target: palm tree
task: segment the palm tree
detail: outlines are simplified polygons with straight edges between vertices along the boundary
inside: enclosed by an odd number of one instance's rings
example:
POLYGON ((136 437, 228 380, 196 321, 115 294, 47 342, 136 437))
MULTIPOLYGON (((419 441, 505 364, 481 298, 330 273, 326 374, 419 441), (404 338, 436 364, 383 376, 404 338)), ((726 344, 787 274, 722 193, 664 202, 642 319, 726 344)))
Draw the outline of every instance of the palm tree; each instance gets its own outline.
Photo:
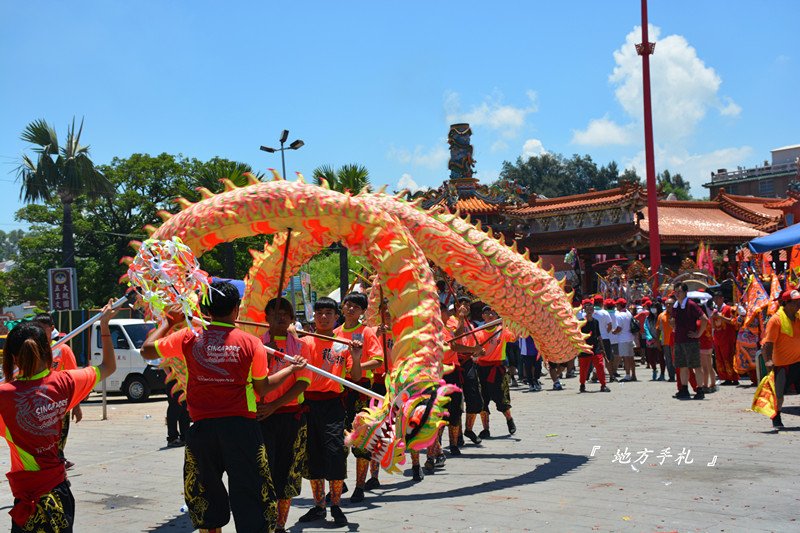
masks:
MULTIPOLYGON (((371 189, 368 170, 365 166, 354 164, 346 164, 335 170, 329 165, 323 165, 318 167, 313 171, 314 179, 317 185, 321 185, 323 177, 327 182, 330 188, 339 192, 356 194, 365 188, 369 191, 371 189)), ((344 298, 349 285, 348 249, 340 243, 336 243, 330 248, 339 252, 340 256, 340 298, 344 298)))
POLYGON ((83 125, 83 119, 76 133, 74 117, 72 123, 68 130, 65 146, 59 146, 55 130, 42 119, 36 120, 27 125, 21 136, 22 140, 36 146, 31 149, 37 154, 36 162, 24 153, 21 162, 17 169, 17 179, 21 181, 21 191, 20 196, 26 203, 47 202, 57 197, 61 201, 63 210, 62 235, 62 267, 75 267, 75 251, 72 206, 78 197, 97 198, 103 196, 113 196, 115 188, 95 167, 89 156, 89 146, 81 146, 80 141, 83 125))
POLYGON ((352 164, 347 164, 342 166, 337 171, 329 165, 323 165, 316 168, 313 172, 315 181, 319 186, 322 177, 328 182, 330 189, 345 193, 358 194, 365 186, 368 190, 371 188, 368 169, 362 165, 352 164))
MULTIPOLYGON (((195 178, 196 186, 204 187, 215 193, 221 192, 223 188, 221 179, 228 179, 239 187, 247 185, 248 181, 246 174, 251 173, 259 180, 263 179, 263 173, 253 173, 252 167, 244 163, 216 157, 202 164, 195 178)), ((235 269, 235 254, 233 242, 220 243, 224 276, 228 278, 234 278, 236 274, 235 269)))

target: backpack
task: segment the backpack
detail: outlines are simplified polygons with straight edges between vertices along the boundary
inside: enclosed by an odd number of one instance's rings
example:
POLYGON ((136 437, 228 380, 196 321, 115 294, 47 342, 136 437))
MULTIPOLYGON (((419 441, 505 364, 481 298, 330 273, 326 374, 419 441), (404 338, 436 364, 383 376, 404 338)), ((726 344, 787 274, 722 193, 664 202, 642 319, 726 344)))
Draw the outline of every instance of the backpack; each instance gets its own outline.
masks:
POLYGON ((632 317, 632 319, 630 323, 630 332, 635 335, 641 332, 641 328, 638 321, 635 317, 632 317))

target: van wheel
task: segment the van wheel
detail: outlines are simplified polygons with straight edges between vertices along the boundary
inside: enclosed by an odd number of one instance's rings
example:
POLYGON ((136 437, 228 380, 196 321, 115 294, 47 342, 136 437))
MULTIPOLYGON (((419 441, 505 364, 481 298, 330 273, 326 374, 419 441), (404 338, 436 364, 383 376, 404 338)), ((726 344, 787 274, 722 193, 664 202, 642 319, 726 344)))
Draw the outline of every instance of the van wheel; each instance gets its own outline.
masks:
POLYGON ((123 391, 129 400, 133 402, 141 402, 146 400, 150 394, 150 388, 143 376, 139 375, 133 375, 128 377, 123 386, 123 391))

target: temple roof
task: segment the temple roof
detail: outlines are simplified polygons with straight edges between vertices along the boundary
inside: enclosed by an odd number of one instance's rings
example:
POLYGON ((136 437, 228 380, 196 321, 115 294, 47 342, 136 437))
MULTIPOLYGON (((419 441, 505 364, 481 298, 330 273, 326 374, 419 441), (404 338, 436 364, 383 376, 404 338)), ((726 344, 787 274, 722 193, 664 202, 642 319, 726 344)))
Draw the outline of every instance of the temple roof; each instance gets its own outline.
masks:
POLYGON ((719 204, 720 209, 740 220, 744 220, 766 231, 773 231, 777 229, 784 216, 784 212, 779 207, 774 205, 776 202, 776 198, 766 198, 747 196, 733 195, 726 193, 722 188, 713 201, 719 204))
MULTIPOLYGON (((739 243, 767 234, 760 229, 761 225, 757 225, 733 216, 720 207, 720 201, 659 201, 658 206, 658 227, 661 241, 669 243, 696 242, 703 241, 717 243, 739 243)), ((644 234, 649 234, 650 226, 646 209, 644 209, 638 225, 644 234)))
POLYGON ((527 206, 508 210, 507 214, 514 217, 526 218, 554 214, 567 214, 575 212, 588 211, 595 209, 604 209, 616 206, 639 204, 644 204, 644 190, 638 186, 625 184, 619 187, 602 191, 592 191, 585 193, 548 199, 533 197, 529 200, 527 206))
POLYGON ((467 179, 456 179, 445 181, 441 187, 426 194, 426 198, 422 205, 426 210, 436 206, 446 206, 453 212, 457 211, 462 215, 485 215, 498 214, 505 211, 509 200, 505 195, 495 194, 485 187, 479 185, 477 179, 471 178, 467 179))

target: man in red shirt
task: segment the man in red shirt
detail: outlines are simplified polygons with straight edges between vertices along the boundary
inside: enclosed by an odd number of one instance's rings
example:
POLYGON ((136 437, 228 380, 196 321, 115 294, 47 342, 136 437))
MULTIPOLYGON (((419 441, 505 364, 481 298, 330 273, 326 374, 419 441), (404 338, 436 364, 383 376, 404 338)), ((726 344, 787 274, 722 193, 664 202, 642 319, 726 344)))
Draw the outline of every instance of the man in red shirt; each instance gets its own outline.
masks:
MULTIPOLYGON (((484 354, 478 357, 477 362, 483 400, 483 409, 480 414, 483 430, 478 434, 481 439, 490 437, 489 420, 489 404, 494 401, 497 410, 504 414, 509 432, 512 436, 517 430, 511 414, 511 408, 509 386, 504 364, 506 357, 505 348, 507 342, 516 342, 517 336, 501 325, 477 332, 479 346, 483 348, 484 354)), ((486 324, 499 318, 496 312, 487 305, 483 310, 483 318, 486 324)))
MULTIPOLYGON (((680 391, 673 397, 680 399, 687 399, 691 397, 688 391, 689 370, 693 368, 698 385, 702 385, 704 376, 701 364, 699 339, 709 325, 707 316, 697 304, 688 298, 688 285, 684 283, 676 283, 673 288, 676 300, 673 309, 672 323, 675 335, 674 352, 675 367, 679 370, 681 385, 680 391)), ((704 398, 703 390, 700 386, 693 399, 700 400, 704 398)))
MULTIPOLYGON (((62 344, 52 349, 53 358, 52 371, 74 370, 78 368, 74 353, 69 345, 62 344)), ((79 403, 71 412, 67 412, 62 422, 62 427, 61 436, 59 442, 59 453, 64 461, 66 470, 70 470, 75 464, 65 459, 64 450, 68 436, 70 427, 70 417, 74 418, 76 424, 82 420, 82 411, 79 403)), ((33 321, 44 329, 48 339, 52 339, 55 326, 50 314, 46 313, 37 314, 33 321)), ((55 344, 55 340, 51 340, 51 346, 55 344)))
POLYGON ((172 314, 150 333, 140 352, 145 359, 178 357, 185 361, 187 372, 187 405, 193 422, 186 439, 184 474, 184 494, 193 526, 202 530, 218 531, 229 522, 232 513, 237 531, 261 532, 274 530, 277 515, 276 502, 265 445, 256 417, 257 406, 256 395, 262 396, 278 386, 293 373, 304 369, 306 360, 299 356, 296 363, 268 377, 266 350, 259 339, 234 327, 240 303, 239 291, 229 282, 217 281, 209 287, 209 303, 203 305, 203 311, 211 315, 211 322, 199 335, 188 329, 167 333, 184 318, 172 314), (223 471, 227 473, 230 496, 222 480, 223 471))

